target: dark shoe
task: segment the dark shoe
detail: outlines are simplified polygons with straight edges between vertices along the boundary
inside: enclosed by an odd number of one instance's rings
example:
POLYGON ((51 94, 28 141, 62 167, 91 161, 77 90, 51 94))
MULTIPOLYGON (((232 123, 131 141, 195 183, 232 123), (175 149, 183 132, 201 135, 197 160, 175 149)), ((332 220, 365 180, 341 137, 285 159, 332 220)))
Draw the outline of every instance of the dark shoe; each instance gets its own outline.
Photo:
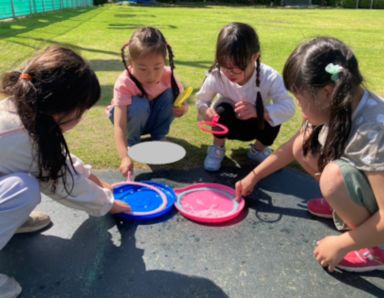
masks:
POLYGON ((20 233, 30 233, 39 231, 47 227, 51 222, 50 217, 46 214, 42 212, 38 211, 32 211, 32 212, 26 222, 17 229, 15 233, 17 234, 20 233))

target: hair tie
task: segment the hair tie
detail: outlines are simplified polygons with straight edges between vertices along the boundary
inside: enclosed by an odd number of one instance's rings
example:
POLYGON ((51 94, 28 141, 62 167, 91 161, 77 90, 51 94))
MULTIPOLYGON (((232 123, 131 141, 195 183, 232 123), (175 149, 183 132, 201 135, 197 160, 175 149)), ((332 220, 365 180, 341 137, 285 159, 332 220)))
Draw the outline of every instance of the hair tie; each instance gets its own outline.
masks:
POLYGON ((31 81, 32 79, 32 78, 28 73, 22 72, 19 77, 19 79, 22 79, 27 81, 31 81))
POLYGON ((334 83, 335 82, 339 79, 339 74, 343 69, 343 67, 342 66, 337 64, 330 63, 325 67, 325 71, 331 75, 331 79, 334 83))

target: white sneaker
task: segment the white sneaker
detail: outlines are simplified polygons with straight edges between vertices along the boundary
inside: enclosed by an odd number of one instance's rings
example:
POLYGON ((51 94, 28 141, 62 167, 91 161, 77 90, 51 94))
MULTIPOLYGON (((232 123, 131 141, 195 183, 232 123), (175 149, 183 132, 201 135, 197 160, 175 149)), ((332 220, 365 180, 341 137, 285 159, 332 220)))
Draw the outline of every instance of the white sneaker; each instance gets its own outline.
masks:
POLYGON ((261 151, 257 150, 253 144, 252 144, 249 149, 247 154, 248 158, 257 162, 260 163, 264 160, 270 155, 271 155, 273 151, 269 147, 265 147, 265 149, 261 151))
POLYGON ((18 282, 15 279, 8 276, 0 273, 0 297, 3 298, 16 298, 21 293, 22 289, 18 282))
POLYGON ((207 155, 204 161, 204 169, 208 171, 218 171, 225 156, 225 149, 226 148, 215 145, 210 145, 212 146, 209 146, 207 151, 207 155))

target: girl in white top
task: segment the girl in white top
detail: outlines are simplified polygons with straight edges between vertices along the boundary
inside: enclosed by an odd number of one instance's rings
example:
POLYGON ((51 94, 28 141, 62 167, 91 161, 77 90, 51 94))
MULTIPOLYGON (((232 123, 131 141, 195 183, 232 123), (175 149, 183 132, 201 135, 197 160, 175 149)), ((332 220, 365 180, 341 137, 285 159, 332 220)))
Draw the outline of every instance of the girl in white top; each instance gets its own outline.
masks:
POLYGON ((318 241, 314 250, 314 255, 319 264, 331 271, 338 267, 344 270, 355 271, 384 270, 384 250, 377 245, 384 244, 384 101, 362 87, 363 80, 355 55, 346 45, 337 39, 326 37, 319 37, 304 43, 294 50, 286 62, 283 75, 286 86, 296 97, 305 121, 304 125, 293 138, 277 150, 236 185, 237 195, 249 195, 258 181, 292 162, 295 158, 306 171, 319 180, 322 195, 349 230, 338 235, 327 236, 318 241))
POLYGON ((249 158, 260 162, 271 152, 267 146, 272 145, 278 134, 281 124, 289 119, 294 115, 295 107, 292 99, 288 94, 281 77, 275 70, 268 66, 260 63, 260 46, 258 37, 255 31, 251 26, 241 23, 230 23, 221 30, 218 37, 216 48, 216 59, 200 90, 196 95, 198 112, 201 118, 209 121, 219 115, 219 123, 228 127, 229 131, 226 135, 214 136, 214 144, 208 148, 208 154, 204 162, 205 169, 209 171, 216 171, 220 169, 225 153, 224 147, 225 139, 236 139, 246 141, 257 140, 248 153, 249 158), (213 106, 211 104, 216 95, 220 96, 213 106))
MULTIPOLYGON (((110 185, 102 181, 92 174, 89 167, 85 166, 81 160, 70 154, 63 133, 78 124, 84 112, 96 103, 100 95, 100 87, 97 77, 84 60, 70 49, 57 46, 52 46, 40 53, 29 62, 22 72, 14 71, 4 74, 2 81, 2 92, 10 97, 0 102, 0 250, 4 247, 16 231, 27 219, 29 215, 41 199, 41 192, 62 204, 85 211, 93 216, 102 216, 109 212, 113 213, 130 212, 130 206, 114 200, 110 185)), ((0 273, 0 297, 15 297, 21 292, 21 288, 15 280, 0 273)))

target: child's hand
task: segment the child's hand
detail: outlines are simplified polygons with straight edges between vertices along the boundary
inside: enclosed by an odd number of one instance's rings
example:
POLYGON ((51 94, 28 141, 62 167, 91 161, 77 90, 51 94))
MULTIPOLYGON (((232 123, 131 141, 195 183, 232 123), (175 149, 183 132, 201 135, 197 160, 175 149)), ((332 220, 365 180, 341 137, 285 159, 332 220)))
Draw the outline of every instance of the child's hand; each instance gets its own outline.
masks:
POLYGON ((212 120, 214 117, 218 116, 217 111, 216 113, 215 109, 211 108, 207 108, 205 112, 205 120, 208 121, 212 121, 212 120))
POLYGON ((115 200, 112 207, 110 211, 111 214, 124 213, 128 213, 128 214, 132 212, 132 210, 130 206, 124 202, 123 201, 115 200))
POLYGON ((127 156, 128 157, 123 158, 120 165, 119 170, 121 174, 125 177, 127 177, 129 172, 132 173, 133 171, 133 167, 134 165, 132 160, 127 156))
POLYGON ((339 245, 340 241, 340 236, 328 236, 317 242, 316 246, 314 250, 314 256, 321 266, 327 268, 329 272, 334 272, 336 265, 340 262, 347 252, 344 248, 339 245))
POLYGON ((188 109, 188 105, 186 102, 181 108, 173 107, 173 115, 178 118, 179 117, 180 117, 187 113, 188 109))
POLYGON ((236 183, 235 185, 236 195, 236 199, 238 200, 243 196, 247 196, 251 194, 254 188, 256 183, 253 179, 253 174, 251 173, 241 180, 236 183))
POLYGON ((243 120, 247 120, 253 118, 257 118, 257 115, 255 107, 253 104, 245 101, 240 101, 236 103, 235 106, 234 110, 236 114, 238 119, 243 120))

